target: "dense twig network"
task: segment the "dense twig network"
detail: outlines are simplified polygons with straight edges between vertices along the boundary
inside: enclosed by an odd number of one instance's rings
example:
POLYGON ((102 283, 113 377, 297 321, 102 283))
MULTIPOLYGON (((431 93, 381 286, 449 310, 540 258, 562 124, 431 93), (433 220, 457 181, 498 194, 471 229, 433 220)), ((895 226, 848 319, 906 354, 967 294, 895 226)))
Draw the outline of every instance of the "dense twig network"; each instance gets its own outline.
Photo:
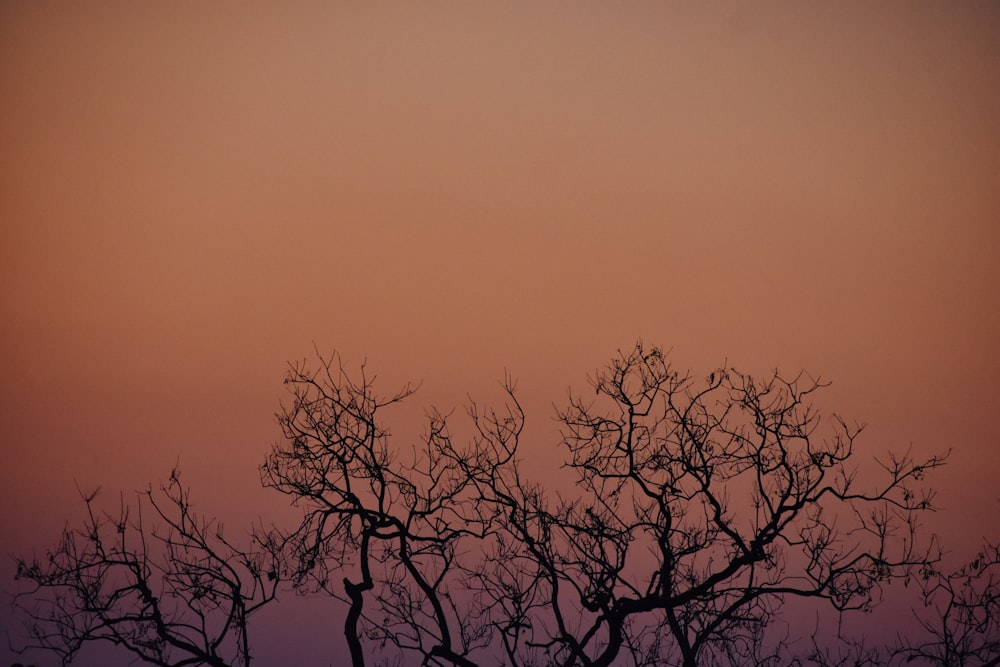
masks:
POLYGON ((195 518, 175 474, 162 493, 145 495, 162 528, 152 529, 123 504, 118 515, 98 515, 88 495, 89 520, 82 531, 68 532, 46 561, 19 561, 19 577, 36 585, 20 597, 38 645, 57 651, 68 663, 85 642, 100 639, 116 642, 150 664, 250 664, 247 620, 285 584, 301 592, 328 595, 345 605, 344 629, 353 664, 565 666, 782 664, 859 665, 922 660, 941 665, 995 664, 1000 657, 997 548, 991 545, 959 572, 942 573, 938 544, 919 530, 918 518, 935 507, 923 476, 944 463, 945 456, 886 455, 867 468, 856 463, 860 426, 837 416, 823 418, 811 402, 827 383, 808 375, 752 377, 726 365, 701 378, 675 370, 661 349, 639 343, 592 376, 588 395, 573 394, 558 415, 566 470, 576 478, 575 492, 558 494, 529 476, 521 449, 525 417, 512 377, 502 382, 504 400, 496 409, 470 403, 471 437, 456 437, 451 416, 431 409, 418 447, 394 441, 383 414, 415 393, 412 384, 383 397, 365 367, 349 374, 338 357, 291 365, 286 381, 291 399, 277 415, 284 436, 261 467, 262 483, 286 495, 303 511, 298 525, 284 532, 256 530, 251 550, 234 547, 214 523, 195 518), (792 602, 833 617, 873 608, 893 586, 919 582, 926 607, 916 611, 925 632, 890 645, 852 638, 792 640, 782 613, 792 602))

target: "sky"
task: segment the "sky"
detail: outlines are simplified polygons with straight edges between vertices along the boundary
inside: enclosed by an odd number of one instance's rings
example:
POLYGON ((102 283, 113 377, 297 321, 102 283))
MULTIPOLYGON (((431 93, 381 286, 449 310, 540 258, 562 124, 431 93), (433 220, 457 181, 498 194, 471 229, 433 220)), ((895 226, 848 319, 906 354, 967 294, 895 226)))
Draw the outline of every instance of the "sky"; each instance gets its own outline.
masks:
MULTIPOLYGON (((869 424, 858 456, 911 448, 919 454, 953 450, 949 465, 932 479, 943 511, 930 525, 957 553, 972 550, 983 535, 1000 538, 1000 444, 994 420, 1000 409, 1000 43, 1000 8, 994 3, 663 3, 49 2, 0 3, 0 524, 4 553, 40 551, 81 515, 78 490, 100 486, 109 499, 166 478, 178 461, 201 509, 236 525, 283 512, 285 499, 259 488, 257 467, 280 434, 274 420, 288 361, 339 351, 350 365, 366 359, 386 392, 408 380, 423 381, 413 407, 413 434, 423 406, 462 407, 468 396, 492 396, 506 370, 519 379, 532 451, 556 457, 554 408, 595 369, 638 339, 670 349, 675 365, 706 374, 723 362, 756 373, 803 368, 832 382, 819 407, 869 424)), ((4 559, 0 576, 9 583, 14 561, 4 559)))

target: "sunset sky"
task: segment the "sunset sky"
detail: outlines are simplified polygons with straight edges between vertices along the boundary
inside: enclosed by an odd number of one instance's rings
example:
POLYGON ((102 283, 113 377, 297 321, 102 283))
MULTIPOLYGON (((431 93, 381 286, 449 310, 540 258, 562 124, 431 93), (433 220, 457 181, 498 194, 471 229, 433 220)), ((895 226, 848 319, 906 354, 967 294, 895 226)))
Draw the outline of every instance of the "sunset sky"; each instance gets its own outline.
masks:
MULTIPOLYGON (((982 536, 1000 537, 1000 4, 985 2, 673 3, 31 2, 0 3, 0 543, 4 554, 40 551, 81 515, 77 488, 103 487, 107 501, 165 478, 178 460, 200 509, 237 526, 281 513, 287 500, 259 488, 257 467, 279 434, 275 421, 287 361, 339 351, 350 365, 367 358, 385 392, 408 380, 423 380, 412 414, 429 404, 462 408, 467 395, 491 397, 505 369, 518 378, 529 422, 528 450, 557 453, 553 407, 616 351, 641 339, 670 348, 674 364, 704 375, 724 362, 752 372, 805 369, 834 382, 819 407, 871 424, 858 446, 865 460, 894 448, 928 454, 953 448, 950 464, 933 479, 943 511, 932 526, 955 551, 970 551, 982 536)), ((3 591, 9 589, 14 566, 6 556, 0 568, 3 591)))

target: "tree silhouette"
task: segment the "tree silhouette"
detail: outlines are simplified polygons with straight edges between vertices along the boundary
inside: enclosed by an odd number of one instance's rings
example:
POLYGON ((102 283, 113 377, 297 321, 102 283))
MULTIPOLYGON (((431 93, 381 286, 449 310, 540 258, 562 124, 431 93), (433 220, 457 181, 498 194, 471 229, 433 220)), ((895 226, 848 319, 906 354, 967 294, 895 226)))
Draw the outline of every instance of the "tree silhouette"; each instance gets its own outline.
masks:
POLYGON ((16 595, 15 603, 27 619, 33 647, 58 653, 64 665, 70 664, 86 643, 105 642, 121 646, 145 663, 156 665, 251 665, 247 620, 260 608, 275 600, 283 545, 261 530, 250 549, 238 548, 225 537, 220 523, 199 517, 191 511, 188 490, 181 485, 177 469, 157 494, 150 487, 132 507, 122 498, 117 514, 101 513, 95 507, 97 492, 82 494, 88 516, 81 530, 65 530, 59 543, 44 560, 17 558, 17 579, 31 583, 31 588, 16 595), (144 517, 144 508, 151 508, 153 517, 144 517))
MULTIPOLYGON (((115 605, 137 609, 134 634, 113 635, 142 659, 162 665, 171 650, 204 664, 225 664, 215 648, 235 636, 238 660, 249 663, 246 621, 251 610, 274 599, 279 580, 302 592, 330 595, 346 605, 345 636, 355 667, 382 660, 421 665, 598 665, 863 664, 920 659, 955 665, 957 653, 994 665, 998 655, 994 548, 963 570, 947 576, 938 572, 939 546, 917 530, 919 517, 934 507, 923 476, 944 463, 945 456, 890 455, 861 466, 854 447, 863 427, 836 416, 823 418, 811 402, 826 384, 805 374, 756 378, 725 366, 702 378, 676 371, 660 349, 639 344, 617 356, 590 379, 592 395, 572 395, 558 415, 566 471, 576 478, 575 492, 558 492, 531 477, 521 446, 525 416, 512 377, 501 382, 505 399, 499 407, 468 406, 470 437, 455 436, 454 416, 431 409, 418 447, 393 440, 384 415, 415 392, 411 384, 383 397, 364 366, 350 374, 337 357, 293 364, 285 380, 291 399, 277 414, 283 437, 261 467, 262 484, 288 496, 303 512, 300 523, 282 534, 258 531, 253 552, 243 553, 212 534, 210 525, 187 519, 187 501, 172 477, 167 495, 182 512, 172 520, 153 503, 175 537, 159 538, 169 550, 157 570, 145 565, 146 549, 126 550, 123 537, 107 552, 97 533, 129 523, 91 520, 86 531, 65 537, 50 568, 21 562, 18 575, 54 591, 64 618, 92 596, 87 567, 124 566, 129 584, 113 588, 115 605), (930 611, 923 638, 898 645, 795 646, 781 630, 782 612, 793 599, 833 615, 872 608, 895 583, 920 582, 930 611), (152 580, 180 593, 172 616, 158 610, 152 580), (230 619, 218 631, 193 635, 189 616, 230 619), (204 585, 216 604, 206 608, 204 585), (186 548, 170 550, 177 538, 186 548)), ((28 605, 40 642, 70 658, 82 642, 100 637, 87 626, 73 632, 45 630, 44 614, 28 605)), ((99 629, 115 625, 99 615, 99 629)))
POLYGON ((380 399, 363 371, 355 383, 335 358, 312 370, 296 365, 287 378, 294 400, 278 417, 286 437, 263 466, 264 483, 288 494, 307 511, 295 537, 298 568, 294 578, 349 602, 347 633, 355 666, 364 664, 363 639, 417 654, 424 663, 470 665, 499 647, 508 664, 698 664, 766 661, 764 632, 786 600, 796 597, 820 599, 837 611, 870 607, 885 585, 937 560, 936 545, 918 541, 917 516, 933 508, 931 494, 918 487, 926 472, 943 464, 943 456, 915 462, 908 454, 882 462, 883 481, 862 485, 849 465, 860 428, 836 417, 827 433, 808 399, 825 385, 802 374, 788 381, 778 374, 762 380, 722 367, 702 382, 674 370, 660 350, 638 344, 591 379, 596 398, 573 397, 559 415, 568 467, 577 474, 578 493, 570 499, 553 495, 523 472, 518 453, 524 418, 512 380, 503 383, 508 400, 501 410, 469 409, 477 436, 462 447, 451 437, 447 416, 431 412, 427 435, 418 454, 394 450, 377 413, 412 394, 411 386, 380 399), (337 583, 332 572, 354 573, 337 583))

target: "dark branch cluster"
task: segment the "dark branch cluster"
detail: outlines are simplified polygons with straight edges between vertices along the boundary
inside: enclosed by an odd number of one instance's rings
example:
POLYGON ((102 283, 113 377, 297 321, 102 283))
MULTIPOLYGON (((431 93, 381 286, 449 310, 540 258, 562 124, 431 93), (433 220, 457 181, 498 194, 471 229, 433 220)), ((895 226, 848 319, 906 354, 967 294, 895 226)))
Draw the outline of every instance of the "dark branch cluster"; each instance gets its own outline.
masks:
MULTIPOLYGON (((638 345, 591 379, 596 398, 573 397, 559 416, 569 457, 566 465, 577 473, 579 494, 550 502, 534 487, 523 484, 516 470, 503 475, 475 473, 487 502, 503 507, 509 520, 499 527, 509 552, 481 567, 489 588, 515 591, 491 609, 500 624, 521 630, 505 645, 509 662, 595 665, 760 662, 763 632, 790 596, 826 599, 837 611, 872 605, 884 584, 936 559, 934 545, 916 546, 916 516, 931 507, 929 494, 916 487, 924 472, 942 464, 941 457, 917 462, 908 457, 890 459, 882 482, 863 489, 847 463, 860 428, 835 419, 833 431, 819 437, 820 418, 807 401, 823 384, 802 376, 787 381, 777 374, 761 382, 731 369, 719 369, 702 382, 673 370, 659 349, 638 345), (531 600, 529 612, 510 601, 531 600)), ((485 440, 500 443, 503 439, 487 431, 485 440)))
POLYGON ((155 664, 186 664, 166 657, 184 654, 191 664, 228 664, 222 646, 248 664, 247 617, 275 596, 279 580, 302 592, 328 595, 345 605, 345 637, 355 667, 380 659, 398 664, 542 666, 793 664, 859 665, 923 659, 940 664, 995 664, 998 658, 998 552, 992 545, 958 573, 941 574, 939 547, 918 530, 919 517, 935 507, 923 476, 944 463, 945 456, 890 455, 859 466, 856 445, 863 426, 817 412, 812 398, 827 385, 809 375, 752 377, 726 365, 701 378, 674 369, 662 350, 639 343, 595 374, 585 395, 573 394, 558 414, 565 471, 577 482, 573 491, 557 491, 529 475, 529 457, 521 450, 525 416, 512 378, 505 378, 500 407, 468 406, 465 437, 457 436, 454 416, 431 410, 417 445, 391 437, 386 415, 416 391, 410 384, 389 395, 378 394, 365 367, 350 374, 337 357, 291 366, 286 381, 291 399, 277 414, 283 436, 260 469, 263 484, 287 496, 303 512, 299 524, 281 533, 257 531, 253 550, 236 550, 212 524, 194 519, 175 477, 165 491, 172 513, 147 496, 167 532, 149 530, 123 508, 120 518, 98 518, 92 509, 86 530, 68 534, 46 563, 20 562, 19 576, 53 592, 28 610, 40 644, 72 657, 84 641, 105 637, 155 664), (866 646, 863 641, 806 645, 789 640, 782 614, 790 601, 838 615, 875 606, 889 589, 920 581, 925 605, 923 638, 893 646, 866 646), (153 561, 149 540, 156 540, 160 559, 153 561))
POLYGON ((284 546, 262 531, 248 548, 235 545, 226 538, 221 524, 193 514, 188 494, 175 471, 157 494, 149 488, 133 506, 122 499, 118 513, 99 512, 95 507, 96 492, 84 495, 88 518, 80 530, 65 530, 59 543, 43 558, 17 559, 17 578, 31 584, 14 599, 28 620, 33 646, 56 652, 67 665, 88 642, 108 642, 122 647, 147 664, 167 666, 192 665, 250 665, 251 656, 247 628, 251 614, 275 599, 279 583, 278 570, 284 546))
POLYGON ((893 457, 883 464, 883 478, 862 484, 849 464, 860 428, 837 418, 825 424, 809 402, 824 383, 802 375, 788 380, 777 373, 763 381, 724 367, 700 381, 674 370, 660 350, 637 345, 592 378, 593 397, 574 396, 559 414, 568 466, 577 476, 577 494, 557 497, 526 476, 518 453, 524 418, 511 381, 504 384, 508 401, 500 411, 469 407, 476 435, 462 448, 451 437, 447 417, 433 412, 419 451, 394 449, 376 413, 410 395, 410 386, 387 398, 378 398, 364 372, 356 383, 334 359, 312 372, 296 366, 288 377, 294 401, 279 417, 285 436, 264 467, 265 483, 289 495, 306 510, 296 536, 298 570, 295 578, 349 602, 348 635, 356 664, 364 664, 363 639, 417 654, 427 664, 467 664, 492 658, 511 664, 706 664, 765 660, 763 633, 791 597, 817 598, 839 611, 870 607, 887 583, 937 561, 936 545, 918 541, 917 516, 932 508, 931 495, 920 486, 924 473, 942 464, 943 458, 893 457), (351 573, 339 583, 332 572, 351 573))
POLYGON ((974 559, 952 572, 939 572, 928 566, 920 574, 924 605, 934 613, 915 613, 916 620, 923 630, 922 636, 901 643, 895 653, 910 662, 918 660, 941 665, 1000 665, 1000 545, 986 541, 974 559))
POLYGON ((351 379, 336 358, 324 361, 317 371, 294 365, 286 379, 293 401, 277 416, 286 441, 275 447, 262 469, 263 484, 286 494, 305 510, 302 523, 288 538, 293 547, 293 580, 301 587, 322 590, 349 603, 346 632, 354 665, 365 664, 362 640, 454 664, 470 664, 464 656, 485 645, 489 632, 473 600, 462 597, 467 564, 466 543, 483 539, 492 523, 489 508, 476 503, 475 486, 464 470, 465 462, 453 446, 446 415, 430 413, 428 431, 419 446, 403 451, 391 447, 388 431, 379 420, 379 412, 414 393, 409 385, 390 397, 378 397, 363 367, 358 381, 351 379))

